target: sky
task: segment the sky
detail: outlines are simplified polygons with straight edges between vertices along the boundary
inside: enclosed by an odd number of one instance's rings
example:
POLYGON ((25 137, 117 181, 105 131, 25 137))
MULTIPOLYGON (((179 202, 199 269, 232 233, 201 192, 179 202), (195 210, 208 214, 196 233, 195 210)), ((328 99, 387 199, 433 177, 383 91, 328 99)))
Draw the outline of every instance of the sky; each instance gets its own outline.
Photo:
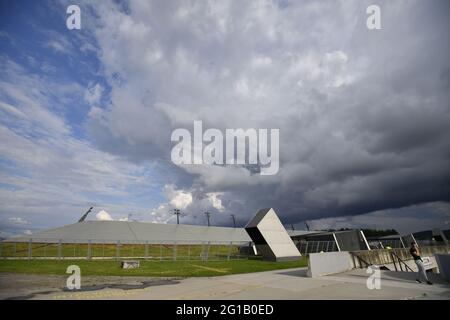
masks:
POLYGON ((403 233, 439 227, 450 228, 450 39, 450 3, 444 0, 340 1, 107 1, 22 1, 0 0, 0 177, 0 237, 32 233, 77 221, 90 206, 95 207, 87 219, 148 221, 162 223, 177 223, 172 209, 181 208, 181 223, 206 224, 205 211, 211 212, 211 225, 231 226, 233 213, 239 226, 244 226, 258 209, 273 206, 285 225, 304 230, 306 220, 313 229, 354 227, 373 228, 394 228, 403 233), (171 134, 177 127, 192 130, 195 120, 201 120, 204 128, 231 129, 242 128, 279 129, 280 169, 276 175, 261 176, 246 165, 175 165, 171 160, 171 134), (368 6, 375 2, 381 7, 381 30, 369 30, 366 25, 368 6), (66 8, 76 3, 81 9, 81 30, 68 30, 66 8))

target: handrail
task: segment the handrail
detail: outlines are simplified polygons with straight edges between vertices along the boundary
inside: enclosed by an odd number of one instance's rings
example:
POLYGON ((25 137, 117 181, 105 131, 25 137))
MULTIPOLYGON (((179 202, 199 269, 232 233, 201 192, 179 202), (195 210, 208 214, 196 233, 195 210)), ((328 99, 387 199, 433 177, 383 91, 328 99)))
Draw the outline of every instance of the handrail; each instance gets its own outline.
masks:
POLYGON ((358 258, 359 264, 362 268, 362 264, 361 262, 365 263, 367 268, 368 266, 372 265, 369 263, 364 259, 354 252, 350 252, 352 251, 348 252, 355 258, 356 256, 357 260, 358 258))
MULTIPOLYGON (((400 266, 400 268, 403 272, 402 265, 403 264, 404 265, 406 270, 410 270, 408 271, 414 272, 414 270, 403 260, 394 252, 391 250, 389 250, 391 254, 392 259, 396 270, 397 270, 396 261, 394 260, 397 260, 400 266)), ((352 257, 357 259, 360 267, 364 267, 363 264, 364 263, 366 268, 367 267, 373 264, 368 262, 356 253, 354 252, 349 252, 352 256, 352 257)), ((356 263, 355 266, 356 268, 356 263)))
POLYGON ((394 262, 394 267, 395 265, 394 257, 397 258, 398 261, 400 265, 400 269, 401 268, 401 264, 402 264, 406 267, 407 271, 408 269, 412 272, 416 272, 410 267, 409 266, 409 265, 397 255, 394 251, 390 250, 390 252, 394 262))

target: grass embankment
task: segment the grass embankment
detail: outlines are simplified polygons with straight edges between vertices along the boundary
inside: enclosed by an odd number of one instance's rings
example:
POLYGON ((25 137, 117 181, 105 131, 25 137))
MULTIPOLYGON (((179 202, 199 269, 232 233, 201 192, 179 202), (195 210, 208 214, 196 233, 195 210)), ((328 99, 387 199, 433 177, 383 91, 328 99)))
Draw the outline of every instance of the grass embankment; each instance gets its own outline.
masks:
POLYGON ((69 265, 79 265, 82 275, 109 276, 140 276, 163 277, 190 277, 215 276, 244 273, 256 272, 307 266, 307 260, 304 256, 300 261, 280 262, 272 262, 257 260, 241 260, 219 261, 202 262, 198 261, 141 261, 139 269, 121 269, 119 261, 98 261, 76 260, 0 260, 0 272, 22 273, 29 274, 66 275, 66 270, 69 265))

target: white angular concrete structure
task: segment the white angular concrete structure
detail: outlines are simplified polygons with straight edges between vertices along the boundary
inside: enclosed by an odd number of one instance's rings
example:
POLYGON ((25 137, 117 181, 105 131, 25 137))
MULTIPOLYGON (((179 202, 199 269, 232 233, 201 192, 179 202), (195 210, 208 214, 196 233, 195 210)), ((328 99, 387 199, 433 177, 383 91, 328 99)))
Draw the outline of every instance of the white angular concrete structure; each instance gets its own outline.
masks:
POLYGON ((257 253, 262 255, 264 259, 274 261, 287 261, 300 259, 301 255, 297 248, 288 234, 286 230, 280 221, 274 209, 269 208, 259 210, 253 218, 248 223, 245 228, 256 247, 257 253))

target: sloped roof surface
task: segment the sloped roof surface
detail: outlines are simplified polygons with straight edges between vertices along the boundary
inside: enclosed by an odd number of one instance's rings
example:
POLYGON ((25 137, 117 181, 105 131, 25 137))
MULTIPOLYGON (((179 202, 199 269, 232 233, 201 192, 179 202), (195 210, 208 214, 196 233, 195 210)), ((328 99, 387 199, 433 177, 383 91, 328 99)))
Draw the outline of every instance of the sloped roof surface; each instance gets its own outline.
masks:
POLYGON ((125 242, 144 242, 154 243, 169 242, 186 243, 219 242, 228 243, 232 241, 237 242, 251 241, 246 231, 242 228, 212 227, 192 225, 160 224, 145 222, 105 221, 84 221, 44 231, 26 237, 10 238, 5 241, 29 241, 30 237, 34 241, 52 242, 61 240, 63 242, 109 242, 114 243, 118 241, 125 242))

